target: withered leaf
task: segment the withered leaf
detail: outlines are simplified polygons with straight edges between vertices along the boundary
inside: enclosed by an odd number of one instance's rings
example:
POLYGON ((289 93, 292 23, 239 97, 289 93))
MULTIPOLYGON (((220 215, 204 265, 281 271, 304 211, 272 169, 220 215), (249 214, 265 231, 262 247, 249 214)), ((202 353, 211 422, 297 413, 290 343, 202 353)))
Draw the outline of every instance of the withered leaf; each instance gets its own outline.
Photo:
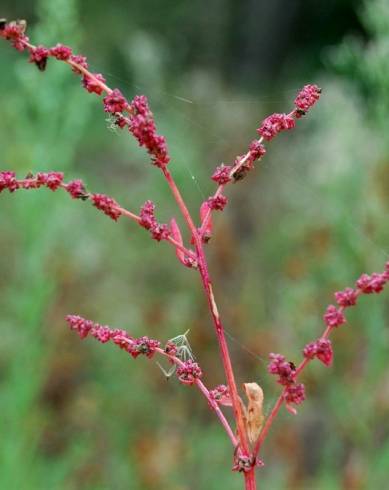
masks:
POLYGON ((259 435, 264 421, 263 408, 263 403, 264 397, 262 388, 256 383, 252 382, 253 383, 244 383, 244 388, 248 401, 247 409, 245 410, 246 420, 246 425, 248 437, 250 442, 253 443, 255 442, 259 435))

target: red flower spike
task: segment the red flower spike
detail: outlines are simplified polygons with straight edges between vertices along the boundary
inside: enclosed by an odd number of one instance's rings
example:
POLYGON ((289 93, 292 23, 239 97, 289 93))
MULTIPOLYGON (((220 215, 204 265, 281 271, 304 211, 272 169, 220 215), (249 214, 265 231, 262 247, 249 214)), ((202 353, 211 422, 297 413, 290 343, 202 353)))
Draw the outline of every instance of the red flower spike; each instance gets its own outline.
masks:
POLYGON ((19 51, 23 51, 27 48, 26 43, 28 43, 29 39, 24 33, 26 28, 26 22, 22 20, 20 20, 4 24, 0 32, 1 37, 5 38, 5 39, 10 41, 13 46, 19 51))
POLYGON ((157 223, 150 229, 151 237, 157 241, 166 240, 170 235, 170 231, 167 225, 165 224, 159 224, 157 223))
MULTIPOLYGON (((77 64, 86 69, 88 68, 87 58, 85 56, 81 55, 71 55, 69 59, 69 61, 70 61, 77 64)), ((76 67, 72 66, 72 71, 77 74, 82 74, 82 72, 76 67)))
POLYGON ((146 335, 138 339, 135 339, 130 351, 129 352, 133 358, 137 358, 140 354, 145 355, 149 358, 152 358, 156 350, 160 346, 160 342, 156 340, 148 338, 146 335))
POLYGON ((152 228, 157 222, 156 221, 155 214, 154 216, 155 205, 151 200, 147 200, 141 208, 140 212, 140 216, 141 220, 139 224, 143 227, 148 230, 152 228))
POLYGON ((176 356, 177 352, 177 346, 174 342, 168 341, 165 346, 164 351, 167 354, 171 356, 176 356))
POLYGON ((280 354, 269 353, 270 362, 268 366, 268 372, 275 375, 279 376, 277 382, 285 386, 289 385, 294 383, 295 371, 296 371, 295 367, 292 362, 287 362, 284 356, 280 354))
POLYGON ((253 140, 249 147, 250 155, 253 161, 258 160, 263 157, 266 153, 266 150, 264 146, 258 141, 260 140, 253 140))
POLYGON ((226 184, 232 180, 230 176, 230 174, 232 167, 227 165, 227 166, 223 164, 219 166, 218 166, 211 177, 212 181, 213 180, 220 185, 222 185, 226 184))
POLYGON ((45 183, 46 186, 53 191, 57 190, 61 185, 63 181, 64 175, 62 172, 49 172, 47 175, 45 183))
POLYGON ((94 324, 93 328, 91 329, 90 334, 100 342, 104 344, 108 342, 111 338, 112 330, 107 326, 102 326, 98 324, 94 324))
POLYGON ((105 96, 103 100, 104 106, 104 111, 110 113, 114 114, 123 112, 127 108, 128 104, 127 100, 125 98, 122 94, 119 89, 114 89, 111 93, 105 96))
POLYGON ((0 191, 1 193, 4 189, 8 189, 11 193, 18 189, 19 185, 16 179, 16 175, 15 172, 9 171, 2 171, 4 172, 0 172, 0 191))
POLYGON ((343 314, 341 309, 337 309, 334 305, 329 305, 327 308, 326 312, 323 317, 324 321, 327 326, 332 328, 337 327, 338 327, 343 324, 346 323, 346 319, 344 315, 343 314))
POLYGON ((323 364, 327 366, 327 367, 331 365, 333 360, 333 353, 331 341, 328 339, 318 339, 318 340, 306 345, 303 351, 304 358, 311 359, 318 358, 323 364))
POLYGON ((257 131, 265 140, 269 141, 275 137, 279 133, 285 130, 291 129, 295 127, 295 122, 293 118, 289 115, 283 114, 279 114, 275 113, 265 119, 262 123, 260 127, 257 131))
POLYGON ((356 303, 358 296, 358 292, 355 290, 351 288, 347 288, 342 291, 336 292, 335 291, 334 295, 339 306, 345 307, 354 306, 356 303))
POLYGON ((361 290, 365 294, 380 293, 383 289, 388 279, 386 274, 373 273, 371 276, 364 274, 357 280, 356 284, 357 288, 361 290))
POLYGON ((97 73, 92 75, 94 78, 84 75, 82 82, 83 85, 86 90, 91 93, 96 93, 97 95, 101 95, 104 91, 102 87, 97 83, 95 79, 103 83, 106 81, 102 74, 97 73))
POLYGON ((223 211, 228 202, 227 196, 219 195, 218 196, 208 198, 207 203, 207 204, 211 210, 216 210, 223 211))
POLYGON ((82 200, 88 199, 89 195, 86 191, 84 184, 81 180, 77 179, 68 183, 65 187, 66 191, 70 194, 73 199, 84 199, 82 200))
POLYGON ((49 51, 46 47, 42 46, 38 46, 29 50, 30 54, 29 62, 34 63, 35 63, 38 68, 40 71, 44 71, 46 67, 47 63, 47 60, 49 56, 49 51))
POLYGON ((306 113, 320 98, 321 90, 317 85, 306 85, 298 94, 294 102, 295 105, 299 112, 298 115, 300 116, 306 113))
POLYGON ((91 330, 93 326, 93 322, 89 320, 85 320, 85 319, 79 316, 75 315, 68 315, 66 316, 66 320, 68 323, 70 328, 77 331, 81 339, 86 338, 91 330))
POLYGON ((71 57, 72 53, 72 51, 70 47, 58 43, 56 46, 50 49, 50 55, 54 57, 58 60, 66 61, 71 57))
POLYGON ((218 403, 224 406, 232 406, 232 403, 228 387, 224 385, 218 385, 217 387, 209 392, 211 398, 217 402, 218 403))
POLYGON ((190 359, 185 362, 183 366, 179 366, 176 371, 177 376, 179 380, 182 384, 191 385, 195 384, 196 379, 202 378, 202 371, 198 364, 190 359))
POLYGON ((284 399, 287 404, 292 403, 298 405, 302 403, 305 399, 305 388, 303 384, 292 384, 286 388, 286 390, 284 394, 284 399))
POLYGON ((103 194, 92 194, 91 199, 95 207, 111 218, 116 221, 122 214, 120 210, 116 201, 109 197, 103 194))

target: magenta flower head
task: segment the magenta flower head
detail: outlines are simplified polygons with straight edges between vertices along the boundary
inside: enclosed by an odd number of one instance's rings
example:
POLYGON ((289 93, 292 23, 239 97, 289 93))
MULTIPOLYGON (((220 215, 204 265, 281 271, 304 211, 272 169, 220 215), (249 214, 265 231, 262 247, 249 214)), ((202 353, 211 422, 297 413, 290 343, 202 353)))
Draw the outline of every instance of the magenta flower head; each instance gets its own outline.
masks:
POLYGON ((62 44, 57 44, 56 46, 50 49, 50 55, 54 57, 59 60, 65 61, 69 59, 71 57, 72 53, 72 52, 71 48, 62 44))
POLYGON ((320 98, 321 90, 317 85, 305 85, 301 91, 298 94, 294 102, 297 109, 296 117, 300 117, 300 116, 305 114, 320 98))
POLYGON ((93 327, 94 325, 92 321, 88 320, 76 315, 67 315, 66 317, 66 321, 67 321, 71 330, 76 330, 79 335, 81 339, 86 338, 93 327))
POLYGON ((9 171, 2 171, 4 172, 0 172, 0 192, 1 192, 5 189, 9 189, 9 192, 13 192, 19 188, 19 185, 16 179, 16 175, 15 172, 9 171))
POLYGON ((285 357, 280 354, 270 353, 269 356, 270 362, 268 365, 268 373, 276 375, 279 377, 277 382, 285 386, 294 383, 295 373, 296 369, 293 363, 286 361, 285 357))
POLYGON ((115 89, 103 99, 104 107, 104 111, 114 114, 123 112, 127 108, 128 104, 127 100, 125 98, 121 93, 119 89, 115 89))
POLYGON ((100 82, 105 83, 105 79, 102 74, 98 73, 94 73, 96 74, 93 74, 93 78, 89 76, 85 75, 82 80, 82 83, 84 87, 88 92, 93 93, 97 93, 95 94, 100 95, 102 94, 104 89, 103 88, 98 82, 100 82))
POLYGON ((303 351, 304 358, 311 359, 317 358, 326 366, 331 366, 333 359, 333 351, 331 341, 328 339, 319 339, 313 342, 306 345, 303 351))
POLYGON ((223 165, 218 166, 211 177, 214 181, 220 185, 222 185, 226 184, 232 180, 230 176, 230 174, 232 167, 227 165, 221 164, 223 165))
POLYGON ((50 53, 48 49, 46 47, 42 46, 38 46, 36 47, 30 48, 29 53, 30 51, 30 56, 29 60, 31 63, 35 63, 38 68, 40 71, 44 71, 46 67, 47 61, 48 58, 50 53))
POLYGON ((323 317, 324 321, 327 326, 332 328, 337 327, 338 327, 343 324, 346 323, 346 319, 344 315, 343 314, 341 309, 337 309, 334 305, 329 305, 327 308, 326 312, 323 317))
POLYGON ((183 366, 179 366, 176 371, 177 376, 180 382, 187 385, 193 385, 197 379, 202 378, 202 371, 198 364, 190 359, 185 362, 183 366))
POLYGON ((335 298, 339 306, 345 307, 354 306, 356 303, 358 297, 358 293, 357 291, 353 289, 348 287, 342 291, 335 292, 335 298))
POLYGON ((279 114, 275 113, 267 117, 262 123, 260 127, 257 131, 265 140, 269 141, 282 131, 287 130, 294 128, 295 124, 294 118, 289 115, 285 114, 279 114))
POLYGON ((91 198, 94 206, 112 219, 116 221, 120 217, 122 213, 117 204, 115 200, 103 194, 92 194, 91 198))

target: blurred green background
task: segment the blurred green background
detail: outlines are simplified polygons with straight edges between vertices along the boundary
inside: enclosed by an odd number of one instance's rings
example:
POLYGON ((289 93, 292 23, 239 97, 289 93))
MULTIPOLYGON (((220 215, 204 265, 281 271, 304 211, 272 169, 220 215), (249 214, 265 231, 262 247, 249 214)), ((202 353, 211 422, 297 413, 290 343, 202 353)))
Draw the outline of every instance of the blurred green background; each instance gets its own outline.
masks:
MULTIPOLYGON (((288 111, 298 88, 310 81, 324 87, 321 101, 293 132, 282 135, 269 145, 267 157, 244 182, 229 189, 230 207, 216 219, 215 235, 207 249, 217 297, 228 333, 239 382, 257 381, 264 387, 267 411, 281 390, 266 373, 267 354, 275 350, 298 362, 303 345, 321 333, 323 309, 333 300, 332 291, 351 285, 361 272, 381 270, 389 254, 388 212, 389 208, 389 4, 386 0, 357 1, 217 0, 206 2, 137 0, 116 2, 64 0, 2 1, 0 15, 9 18, 27 18, 32 42, 51 44, 62 41, 88 56, 92 70, 104 73, 110 86, 119 88, 130 98, 142 92, 149 96, 161 134, 166 134, 173 159, 170 167, 193 213, 214 188, 209 176, 219 162, 230 163, 251 141, 260 122, 268 113, 288 111)), ((64 315, 72 313, 164 340, 190 330, 190 342, 210 387, 223 381, 216 341, 197 275, 179 266, 169 246, 151 241, 148 235, 124 219, 115 224, 86 204, 44 191, 1 195, 0 234, 0 488, 10 490, 60 489, 207 490, 242 488, 241 475, 231 474, 231 451, 227 439, 197 391, 166 380, 154 363, 141 358, 134 361, 114 347, 80 340, 65 326, 64 315)), ((315 362, 304 375, 308 398, 296 418, 283 411, 264 448, 265 467, 258 474, 262 489, 386 489, 389 464, 388 294, 366 298, 348 315, 349 325, 334 333, 335 362, 330 371, 315 362)), ((44 74, 4 42, 0 44, 0 122, 1 170, 15 169, 20 177, 29 171, 64 170, 69 179, 83 178, 92 191, 107 193, 134 211, 149 197, 156 202, 161 222, 178 214, 163 178, 129 136, 110 130, 98 99, 82 90, 77 79, 65 65, 50 61, 44 74)))

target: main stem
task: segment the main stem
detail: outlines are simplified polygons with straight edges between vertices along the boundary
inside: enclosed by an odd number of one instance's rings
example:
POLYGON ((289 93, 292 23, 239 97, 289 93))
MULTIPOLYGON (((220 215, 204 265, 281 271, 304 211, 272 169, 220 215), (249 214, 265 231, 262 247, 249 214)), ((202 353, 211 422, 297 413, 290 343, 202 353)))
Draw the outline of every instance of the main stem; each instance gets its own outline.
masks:
MULTIPOLYGON (((192 235, 194 239, 198 258, 198 266, 204 290, 215 328, 221 354, 222 361, 231 398, 232 405, 237 428, 240 447, 240 453, 244 456, 250 456, 250 452, 243 415, 241 404, 236 384, 223 324, 222 324, 214 296, 211 280, 200 234, 194 224, 190 214, 172 176, 167 168, 163 166, 162 171, 192 235)), ((256 490, 254 469, 244 473, 246 490, 256 490)))

